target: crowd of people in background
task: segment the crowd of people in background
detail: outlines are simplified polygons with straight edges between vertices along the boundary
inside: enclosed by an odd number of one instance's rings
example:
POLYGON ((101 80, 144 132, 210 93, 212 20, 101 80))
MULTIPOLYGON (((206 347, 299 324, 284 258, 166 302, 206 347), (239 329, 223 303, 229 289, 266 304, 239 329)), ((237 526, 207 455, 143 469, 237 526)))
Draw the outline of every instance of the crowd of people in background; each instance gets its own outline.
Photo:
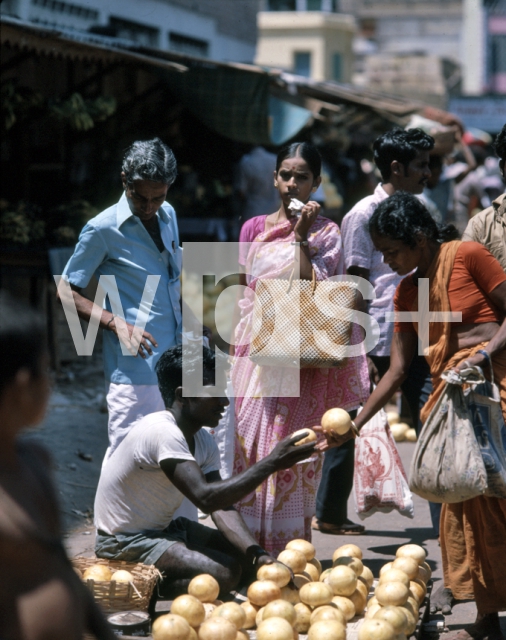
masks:
MULTIPOLYGON (((239 263, 244 290, 228 376, 235 395, 234 419, 226 421, 235 431, 234 473, 228 478, 221 477, 219 451, 207 428, 218 429, 228 403, 225 367, 219 368, 212 349, 197 347, 190 368, 203 358, 203 390, 196 391, 184 381, 181 278, 182 258, 175 210, 165 201, 177 170, 173 152, 159 139, 134 143, 125 154, 121 174, 124 192, 118 202, 88 222, 64 271, 79 318, 90 321, 94 304, 81 294, 93 275, 115 275, 125 315, 124 319, 107 304, 98 321, 104 332, 104 360, 109 418, 109 448, 105 456, 95 502, 96 557, 153 564, 165 573, 163 588, 170 597, 185 590, 190 578, 204 571, 216 577, 224 594, 245 585, 257 566, 273 562, 289 538, 311 539, 312 528, 329 534, 362 534, 365 528, 348 520, 347 505, 353 482, 354 441, 351 435, 323 439, 318 446, 325 457, 316 455, 315 443, 299 445, 295 432, 318 424, 327 409, 338 406, 351 412, 358 431, 401 389, 414 427, 419 431, 442 390, 441 372, 475 364, 494 374, 501 393, 502 413, 506 417, 506 196, 497 176, 506 179, 506 124, 494 142, 498 161, 493 162, 480 141, 457 133, 454 153, 439 156, 432 136, 418 128, 387 131, 373 143, 373 158, 380 178, 373 193, 356 204, 339 224, 327 218, 315 196, 321 182, 321 156, 308 142, 294 142, 276 155, 256 146, 241 162, 240 191, 244 206, 239 263), (298 370, 299 397, 284 396, 283 380, 261 376, 260 367, 248 358, 252 332, 254 291, 261 278, 289 278, 296 261, 300 280, 322 281, 334 275, 360 276, 372 284, 377 298, 361 305, 381 326, 380 340, 371 353, 349 358, 344 367, 298 370), (428 356, 417 355, 417 323, 385 321, 389 311, 416 311, 418 281, 420 277, 430 278, 431 311, 462 311, 462 324, 431 331, 428 356), (148 274, 161 276, 133 358, 123 353, 118 336, 133 336, 139 307, 148 274), (217 530, 178 514, 184 498, 213 518, 217 530), (293 198, 303 202, 298 212, 290 207, 293 198)), ((47 367, 38 319, 2 294, 0 424, 4 445, 0 450, 0 567, 16 578, 8 590, 0 578, 0 601, 13 604, 0 628, 0 637, 81 638, 84 628, 105 639, 113 637, 85 588, 75 575, 63 547, 46 452, 19 444, 19 432, 42 421, 49 393, 47 367)), ((456 504, 430 505, 435 538, 440 535, 444 578, 437 605, 447 612, 455 599, 474 598, 479 613, 475 625, 457 633, 458 640, 502 638, 497 612, 506 610, 506 500, 482 497, 456 504)), ((196 334, 211 337, 188 310, 196 334)), ((352 340, 360 343, 360 330, 355 326, 352 340)))

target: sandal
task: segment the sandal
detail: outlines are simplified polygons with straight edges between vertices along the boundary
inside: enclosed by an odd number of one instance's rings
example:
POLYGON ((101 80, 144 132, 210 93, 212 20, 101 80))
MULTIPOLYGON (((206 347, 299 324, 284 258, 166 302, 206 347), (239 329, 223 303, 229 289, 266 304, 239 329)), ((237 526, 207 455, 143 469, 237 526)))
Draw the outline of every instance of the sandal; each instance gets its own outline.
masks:
POLYGON ((336 524, 326 523, 314 517, 311 524, 312 529, 323 533, 335 535, 362 535, 365 531, 365 527, 348 520, 343 523, 338 525, 336 524))

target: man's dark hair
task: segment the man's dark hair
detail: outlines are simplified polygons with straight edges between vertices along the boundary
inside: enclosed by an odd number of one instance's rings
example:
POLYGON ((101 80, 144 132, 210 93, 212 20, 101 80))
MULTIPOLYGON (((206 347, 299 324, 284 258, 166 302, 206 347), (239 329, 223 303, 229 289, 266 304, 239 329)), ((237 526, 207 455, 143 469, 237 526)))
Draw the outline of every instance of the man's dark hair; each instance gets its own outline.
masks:
POLYGON ((375 163, 381 174, 383 182, 387 182, 391 176, 391 163, 396 160, 403 165, 406 173, 409 164, 417 155, 421 151, 429 151, 434 148, 435 141, 432 137, 420 129, 416 128, 405 130, 400 128, 396 128, 387 132, 375 140, 373 144, 374 158, 375 163))
POLYGON ((166 145, 158 138, 146 141, 136 141, 128 148, 123 159, 122 170, 125 175, 125 179, 128 185, 132 187, 134 180, 149 180, 162 183, 170 186, 175 181, 177 174, 177 164, 173 153, 170 148, 166 145))
POLYGON ((40 373, 40 364, 42 355, 46 349, 44 323, 38 313, 26 305, 12 298, 10 294, 4 290, 0 290, 0 394, 11 383, 20 369, 27 368, 36 379, 40 373))
POLYGON ((504 162, 506 162, 506 124, 505 124, 495 138, 493 146, 496 153, 499 158, 504 162))
POLYGON ((203 385, 209 384, 210 385, 215 383, 215 369, 217 357, 214 351, 206 347, 184 346, 179 345, 168 349, 162 354, 155 367, 158 380, 158 384, 165 406, 170 407, 174 403, 176 389, 183 386, 183 347, 185 351, 185 366, 190 373, 196 370, 199 359, 203 358, 203 385))
POLYGON ((430 240, 442 243, 457 239, 460 235, 454 225, 438 225, 420 199, 414 195, 403 191, 397 191, 393 195, 379 203, 369 221, 368 229, 370 234, 375 234, 401 241, 413 249, 416 245, 416 240, 421 234, 430 240))

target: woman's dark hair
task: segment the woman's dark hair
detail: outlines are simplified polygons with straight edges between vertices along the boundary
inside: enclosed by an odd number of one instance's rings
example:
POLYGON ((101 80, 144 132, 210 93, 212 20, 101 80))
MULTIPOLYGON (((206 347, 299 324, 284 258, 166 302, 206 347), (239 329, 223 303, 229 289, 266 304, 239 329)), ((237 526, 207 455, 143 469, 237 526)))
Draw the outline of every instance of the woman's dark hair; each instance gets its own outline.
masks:
POLYGON ((378 205, 369 221, 369 233, 378 235, 401 241, 413 249, 416 245, 417 236, 423 235, 428 239, 440 243, 451 241, 459 238, 459 231, 452 225, 438 225, 420 199, 410 193, 402 191, 398 191, 378 205))
POLYGON ((278 172, 282 163, 285 159, 289 159, 297 157, 301 157, 308 165, 312 173, 314 178, 318 178, 321 173, 322 160, 319 151, 312 144, 305 142, 296 142, 282 148, 277 155, 276 166, 276 172, 278 172))
POLYGON ((410 162, 415 159, 418 153, 422 151, 429 151, 434 148, 435 141, 432 137, 419 128, 415 128, 406 130, 399 128, 394 128, 376 139, 373 144, 373 152, 374 161, 381 174, 383 181, 388 181, 391 176, 391 163, 396 160, 403 165, 406 173, 410 162))
POLYGON ((506 161, 506 123, 502 128, 502 129, 496 137, 493 144, 495 152, 500 159, 504 162, 506 161))
MULTIPOLYGON (((158 384, 165 406, 170 407, 174 402, 176 389, 183 386, 183 347, 180 345, 168 349, 162 354, 155 367, 158 380, 158 384)), ((214 351, 206 347, 193 347, 185 346, 185 368, 188 373, 192 373, 196 370, 199 359, 203 358, 203 384, 214 384, 215 380, 215 368, 216 360, 221 356, 216 356, 214 351)))
POLYGON ((37 312, 21 302, 12 298, 4 289, 0 293, 0 394, 11 383, 20 369, 27 368, 36 379, 40 374, 41 358, 46 349, 44 322, 37 312))

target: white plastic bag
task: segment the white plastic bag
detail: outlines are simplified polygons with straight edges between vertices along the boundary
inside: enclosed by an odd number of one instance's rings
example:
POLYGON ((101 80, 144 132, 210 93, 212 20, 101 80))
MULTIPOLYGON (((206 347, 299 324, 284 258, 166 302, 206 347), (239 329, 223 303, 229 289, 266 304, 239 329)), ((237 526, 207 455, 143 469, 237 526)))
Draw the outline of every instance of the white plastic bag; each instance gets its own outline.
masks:
POLYGON ((367 423, 361 428, 360 435, 355 442, 354 494, 357 514, 362 520, 377 512, 388 513, 395 509, 401 514, 409 518, 414 518, 414 510, 412 496, 408 486, 407 477, 394 440, 389 427, 385 411, 382 409, 367 423))

